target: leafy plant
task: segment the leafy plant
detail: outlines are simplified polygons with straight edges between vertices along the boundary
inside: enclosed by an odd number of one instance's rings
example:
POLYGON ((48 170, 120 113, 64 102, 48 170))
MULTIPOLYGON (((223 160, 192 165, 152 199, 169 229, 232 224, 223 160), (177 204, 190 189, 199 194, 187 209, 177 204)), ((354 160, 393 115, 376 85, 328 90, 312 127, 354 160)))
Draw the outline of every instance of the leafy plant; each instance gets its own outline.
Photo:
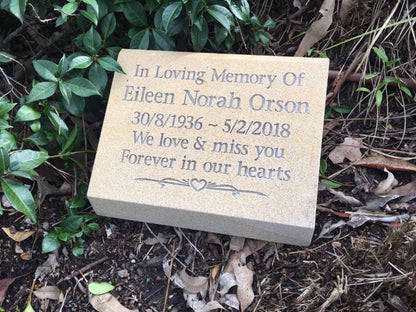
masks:
MULTIPOLYGON (((16 180, 18 178, 31 179, 38 175, 34 169, 44 163, 49 157, 47 153, 42 151, 34 151, 29 149, 17 150, 17 146, 15 138, 8 130, 12 127, 8 124, 9 116, 9 112, 13 109, 16 104, 11 103, 4 98, 0 98, 0 182, 2 190, 12 206, 14 208, 30 218, 34 222, 36 222, 36 210, 34 198, 28 188, 16 180)), ((0 205, 0 215, 3 212, 0 205)))
MULTIPOLYGON (((404 93, 412 99, 412 94, 410 90, 406 87, 402 81, 396 78, 392 77, 388 77, 383 79, 378 79, 381 81, 377 85, 373 91, 365 87, 360 87, 355 90, 357 91, 369 93, 375 92, 375 99, 376 107, 380 107, 383 101, 385 95, 387 91, 388 84, 393 83, 397 84, 398 88, 404 93)), ((382 62, 386 69, 392 69, 393 65, 400 61, 400 58, 397 58, 390 60, 383 50, 373 46, 372 50, 382 62)), ((367 80, 382 76, 380 72, 374 72, 365 76, 366 81, 367 80)), ((386 96, 392 96, 395 94, 393 93, 389 94, 386 96)))
POLYGON ((82 215, 78 214, 78 210, 86 205, 86 202, 84 194, 75 197, 71 200, 65 202, 68 216, 63 217, 60 226, 57 226, 45 236, 42 242, 42 253, 46 253, 51 252, 59 248, 64 243, 68 243, 74 256, 80 256, 84 253, 83 245, 85 241, 84 238, 89 235, 94 231, 99 229, 99 224, 91 222, 99 217, 95 215, 82 215))
POLYGON ((331 180, 330 180, 326 177, 326 173, 328 166, 328 164, 326 160, 325 159, 321 159, 320 162, 319 174, 321 178, 322 178, 321 183, 328 188, 338 188, 342 186, 342 184, 340 184, 331 180))

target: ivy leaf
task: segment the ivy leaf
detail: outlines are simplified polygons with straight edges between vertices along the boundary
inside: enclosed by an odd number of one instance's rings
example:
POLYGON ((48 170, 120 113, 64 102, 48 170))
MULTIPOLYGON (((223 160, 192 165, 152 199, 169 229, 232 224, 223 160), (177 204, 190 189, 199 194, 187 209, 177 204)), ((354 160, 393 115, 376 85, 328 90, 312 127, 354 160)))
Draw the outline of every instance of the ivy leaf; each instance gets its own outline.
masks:
POLYGON ((149 48, 150 36, 150 32, 148 28, 145 29, 137 33, 133 36, 131 41, 130 44, 130 48, 137 49, 141 49, 146 50, 149 48))
POLYGON ((15 181, 8 179, 4 178, 0 178, 1 186, 4 193, 12 206, 17 210, 30 218, 34 222, 36 222, 35 203, 32 195, 30 191, 23 185, 15 181))
POLYGON ((177 1, 167 6, 164 10, 162 15, 162 19, 164 28, 168 34, 171 28, 171 24, 180 14, 182 10, 182 5, 181 1, 177 1))
POLYGON ((102 34, 105 40, 106 39, 114 32, 114 31, 116 27, 116 19, 114 13, 110 13, 104 17, 101 21, 100 25, 102 34))
POLYGON ((14 170, 24 171, 31 170, 39 166, 45 162, 49 157, 47 153, 39 151, 35 151, 26 149, 28 150, 23 150, 17 151, 11 154, 10 159, 10 167, 14 170))
POLYGON ((145 10, 142 4, 136 1, 132 2, 130 2, 123 4, 122 5, 122 9, 123 13, 126 18, 131 24, 140 28, 148 27, 147 26, 147 17, 145 11, 145 10))
POLYGON ((81 69, 89 67, 93 62, 93 60, 91 56, 85 55, 80 55, 82 56, 75 57, 70 63, 69 67, 69 71, 73 69, 81 69))
POLYGON ((109 71, 113 71, 121 73, 125 73, 124 72, 121 67, 116 60, 109 56, 105 56, 98 58, 98 62, 105 70, 109 71))
POLYGON ((32 107, 28 105, 22 105, 24 106, 20 107, 16 114, 14 121, 14 122, 23 121, 30 121, 39 119, 41 116, 41 114, 32 107))
POLYGON ((94 295, 101 295, 112 291, 112 290, 116 287, 106 282, 91 282, 90 284, 89 282, 88 288, 89 292, 94 295))
POLYGON ((49 233, 43 238, 42 243, 42 253, 47 253, 52 252, 58 249, 61 245, 61 243, 55 233, 51 232, 52 233, 49 233))
POLYGON ((57 82, 56 74, 58 70, 58 65, 50 61, 46 60, 35 60, 34 62, 33 60, 33 65, 36 71, 43 79, 54 82, 57 82))
POLYGON ((25 12, 26 8, 27 0, 11 0, 10 3, 9 8, 12 14, 14 14, 20 21, 23 24, 25 12))
POLYGON ((27 98, 27 103, 33 102, 45 99, 51 97, 55 92, 57 88, 57 83, 53 82, 40 82, 35 85, 32 89, 28 97, 27 98))
POLYGON ((10 160, 8 153, 3 147, 0 147, 0 173, 3 173, 9 168, 10 160))
POLYGON ((96 95, 101 95, 95 86, 88 80, 84 78, 80 77, 77 77, 65 82, 65 86, 66 85, 70 88, 73 93, 82 97, 86 97, 96 95))
POLYGON ((231 14, 228 10, 228 9, 223 6, 219 5, 211 5, 207 10, 208 14, 209 14, 223 26, 228 32, 229 33, 231 33, 231 25, 234 25, 231 14))

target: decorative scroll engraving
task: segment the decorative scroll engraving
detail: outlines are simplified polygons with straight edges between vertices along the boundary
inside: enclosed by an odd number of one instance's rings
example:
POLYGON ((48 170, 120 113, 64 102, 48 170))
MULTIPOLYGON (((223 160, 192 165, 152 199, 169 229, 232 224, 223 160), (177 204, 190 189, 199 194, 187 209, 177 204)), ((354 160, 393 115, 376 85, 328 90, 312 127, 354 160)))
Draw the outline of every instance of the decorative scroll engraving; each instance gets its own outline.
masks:
POLYGON ((180 180, 173 178, 165 178, 160 180, 148 178, 136 178, 135 180, 139 181, 150 182, 154 182, 159 184, 162 189, 166 184, 172 185, 188 187, 197 192, 200 192, 207 189, 208 190, 220 191, 229 192, 234 196, 238 196, 242 193, 251 194, 255 195, 269 197, 265 193, 249 190, 238 189, 237 187, 230 185, 222 184, 218 184, 202 179, 193 178, 191 179, 184 179, 180 180))

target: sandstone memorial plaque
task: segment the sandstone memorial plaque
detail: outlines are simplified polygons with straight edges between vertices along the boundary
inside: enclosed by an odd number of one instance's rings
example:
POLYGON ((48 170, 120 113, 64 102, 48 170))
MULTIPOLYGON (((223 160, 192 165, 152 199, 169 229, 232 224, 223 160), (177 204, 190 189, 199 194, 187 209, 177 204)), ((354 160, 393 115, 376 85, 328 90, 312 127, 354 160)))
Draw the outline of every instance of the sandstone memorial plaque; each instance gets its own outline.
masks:
POLYGON ((115 73, 88 192, 89 199, 97 214, 112 217, 194 229, 303 246, 310 244, 314 228, 323 121, 329 59, 153 51, 121 50, 118 61, 126 74, 115 73))

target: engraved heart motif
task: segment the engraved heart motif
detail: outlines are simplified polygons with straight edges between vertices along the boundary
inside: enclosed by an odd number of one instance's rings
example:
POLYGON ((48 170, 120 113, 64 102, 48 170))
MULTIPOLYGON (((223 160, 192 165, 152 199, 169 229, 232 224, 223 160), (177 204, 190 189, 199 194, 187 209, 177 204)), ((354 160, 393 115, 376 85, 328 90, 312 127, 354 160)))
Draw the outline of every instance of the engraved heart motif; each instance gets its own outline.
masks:
POLYGON ((206 188, 208 183, 207 182, 207 181, 203 179, 198 179, 194 178, 189 181, 189 183, 190 187, 196 191, 198 192, 206 188))

